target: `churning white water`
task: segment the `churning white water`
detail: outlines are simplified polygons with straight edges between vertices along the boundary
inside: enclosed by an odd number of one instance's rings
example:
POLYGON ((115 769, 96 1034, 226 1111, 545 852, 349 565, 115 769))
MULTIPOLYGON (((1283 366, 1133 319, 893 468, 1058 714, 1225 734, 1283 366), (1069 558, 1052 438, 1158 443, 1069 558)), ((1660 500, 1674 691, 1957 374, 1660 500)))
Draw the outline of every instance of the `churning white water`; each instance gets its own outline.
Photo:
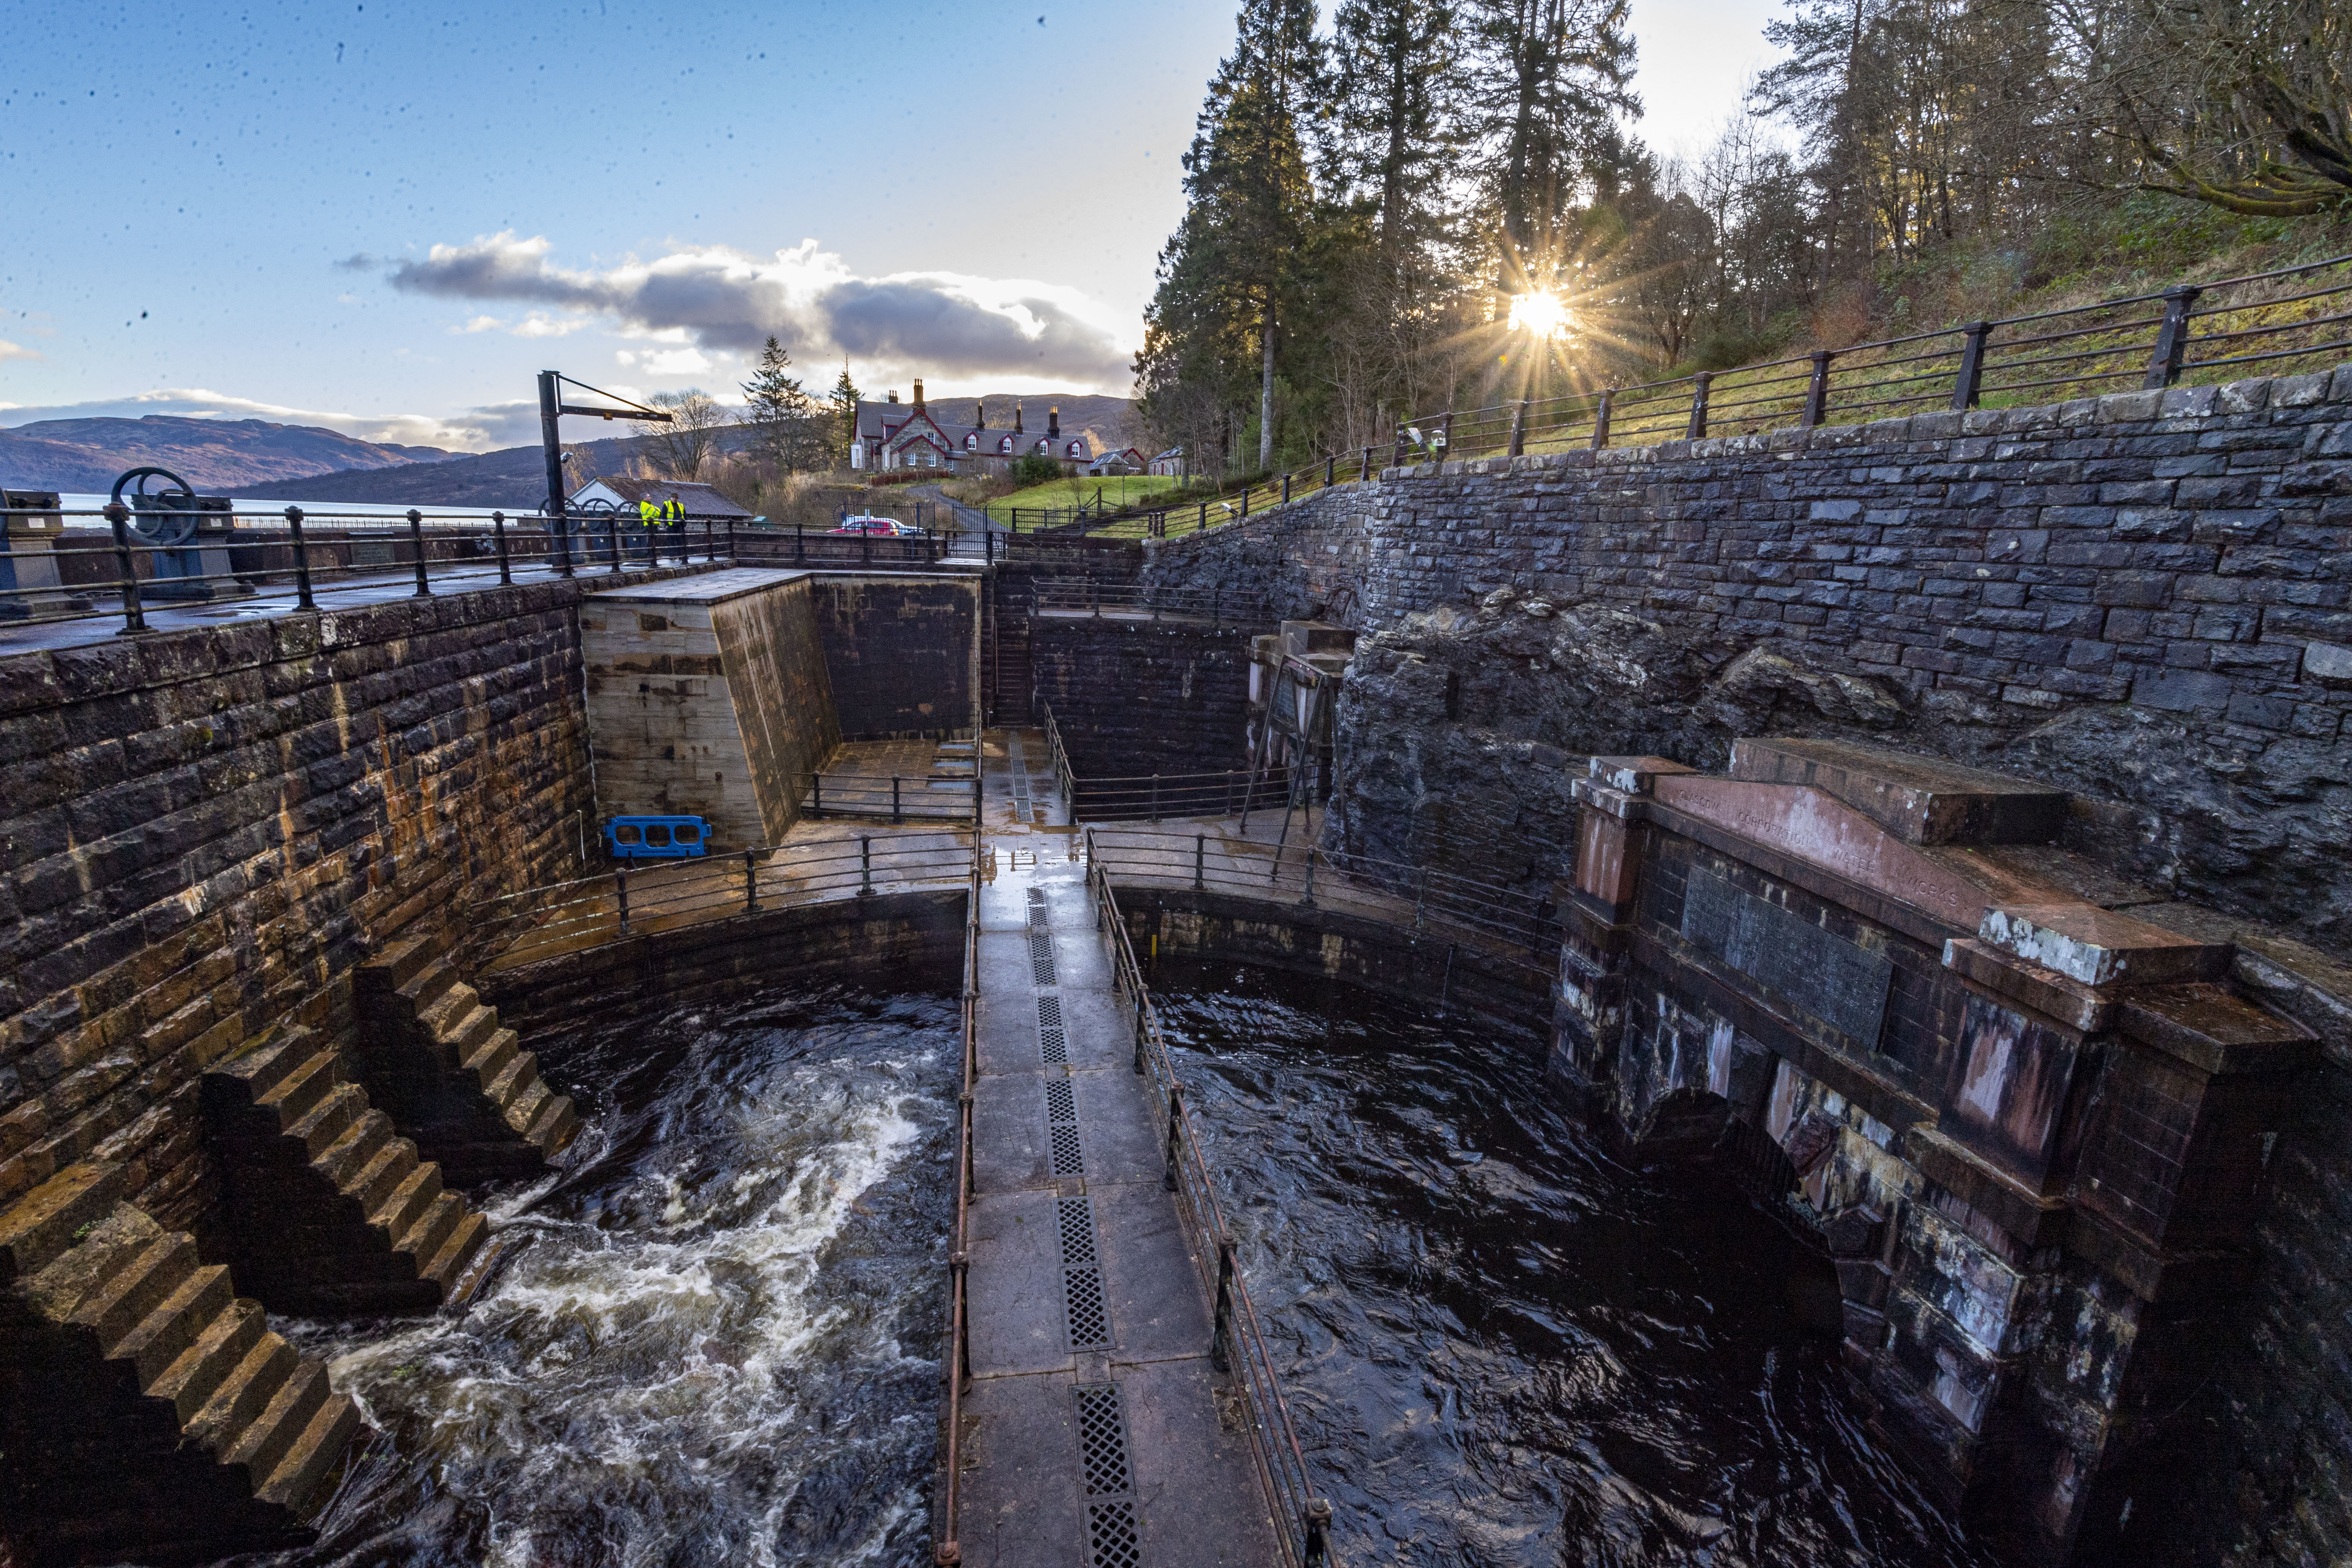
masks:
POLYGON ((825 993, 736 1009, 618 1021, 596 1037, 552 1043, 548 1066, 591 1119, 563 1173, 488 1205, 519 1252, 464 1316, 408 1322, 292 1326, 386 1437, 356 1462, 314 1549, 276 1562, 495 1565, 910 1564, 927 1561, 929 1476, 936 1435, 958 1013, 952 1001, 825 993))

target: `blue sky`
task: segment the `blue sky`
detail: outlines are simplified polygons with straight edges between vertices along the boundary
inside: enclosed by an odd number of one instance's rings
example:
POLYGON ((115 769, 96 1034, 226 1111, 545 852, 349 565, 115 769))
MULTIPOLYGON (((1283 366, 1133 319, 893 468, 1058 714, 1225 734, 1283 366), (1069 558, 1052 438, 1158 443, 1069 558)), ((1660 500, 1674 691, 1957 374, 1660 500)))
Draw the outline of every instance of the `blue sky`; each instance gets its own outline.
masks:
MULTIPOLYGON (((845 354, 869 392, 924 375, 933 392, 1087 390, 1124 395, 1157 252, 1181 212, 1179 163, 1206 79, 1232 37, 1231 0, 1066 6, 1056 0, 956 4, 441 5, 371 0, 314 5, 68 5, 35 0, 16 9, 0 85, 0 426, 75 415, 202 414, 328 425, 365 437, 479 449, 534 439, 531 375, 543 366, 637 394, 697 384, 730 395, 763 331, 781 325, 811 386, 829 385, 845 354)), ((1759 33, 1771 0, 1633 0, 1648 140, 1665 149, 1706 142, 1768 52, 1759 33)))

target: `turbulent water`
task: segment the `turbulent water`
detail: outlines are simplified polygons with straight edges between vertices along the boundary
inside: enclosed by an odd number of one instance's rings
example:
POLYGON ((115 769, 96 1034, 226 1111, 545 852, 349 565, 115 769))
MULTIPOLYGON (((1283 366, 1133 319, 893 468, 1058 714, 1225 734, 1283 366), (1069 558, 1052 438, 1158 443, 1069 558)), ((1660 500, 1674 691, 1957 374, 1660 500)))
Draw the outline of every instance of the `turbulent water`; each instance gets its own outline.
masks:
POLYGON ((1552 1109, 1532 1056, 1363 994, 1245 969, 1160 967, 1156 995, 1269 1335, 1310 1464, 1337 1507, 1340 1559, 1349 1564, 1776 1564, 1977 1568, 1990 1562, 1928 1504, 1865 1433, 1836 1363, 1833 1288, 1771 1223, 1725 1188, 1621 1167, 1552 1109))
POLYGON ((589 1121, 562 1175, 488 1204, 508 1234, 529 1241, 463 1318, 356 1325, 283 1325, 304 1348, 331 1358, 333 1376, 388 1437, 358 1459, 314 1549, 271 1563, 593 1568, 605 1564, 911 1564, 929 1562, 928 1479, 935 1452, 959 1018, 953 1001, 824 993, 739 1009, 644 1018, 562 1057, 557 1071, 589 1121))

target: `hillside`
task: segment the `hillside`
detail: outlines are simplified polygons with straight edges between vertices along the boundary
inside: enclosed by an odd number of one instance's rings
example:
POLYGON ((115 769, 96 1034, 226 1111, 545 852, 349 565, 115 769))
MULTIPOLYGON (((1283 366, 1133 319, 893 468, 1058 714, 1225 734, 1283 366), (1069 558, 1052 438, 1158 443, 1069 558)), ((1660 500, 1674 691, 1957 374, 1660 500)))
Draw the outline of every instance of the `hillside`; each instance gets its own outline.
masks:
POLYGON ((137 419, 100 417, 37 421, 0 431, 0 482, 14 487, 82 492, 103 491, 125 469, 148 465, 165 467, 203 490, 234 492, 303 477, 343 470, 372 470, 446 458, 441 448, 366 442, 330 429, 265 422, 151 416, 137 419))

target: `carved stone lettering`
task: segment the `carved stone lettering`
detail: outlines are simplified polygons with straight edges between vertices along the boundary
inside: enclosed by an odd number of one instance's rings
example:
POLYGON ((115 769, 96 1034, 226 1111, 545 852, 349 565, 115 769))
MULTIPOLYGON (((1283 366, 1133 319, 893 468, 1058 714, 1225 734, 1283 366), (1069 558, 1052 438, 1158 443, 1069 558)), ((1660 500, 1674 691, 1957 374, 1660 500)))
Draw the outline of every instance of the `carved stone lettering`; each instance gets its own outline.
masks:
POLYGON ((1695 867, 1688 879, 1681 931, 1687 941, 1757 983, 1776 1000, 1783 1001, 1868 1048, 1875 1048, 1882 1026, 1893 966, 1887 958, 1839 937, 1775 904, 1742 892, 1720 877, 1695 867))

